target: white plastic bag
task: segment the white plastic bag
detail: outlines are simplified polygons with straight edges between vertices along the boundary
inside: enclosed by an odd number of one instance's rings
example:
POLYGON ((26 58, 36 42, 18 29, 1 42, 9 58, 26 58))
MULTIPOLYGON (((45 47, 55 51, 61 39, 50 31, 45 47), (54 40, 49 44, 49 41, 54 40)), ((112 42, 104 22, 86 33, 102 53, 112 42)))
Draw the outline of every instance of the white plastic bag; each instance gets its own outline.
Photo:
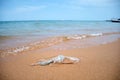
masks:
POLYGON ((71 57, 60 55, 57 56, 47 60, 37 62, 37 63, 32 64, 32 66, 39 65, 43 66, 48 65, 52 63, 64 63, 65 58, 66 59, 72 62, 73 63, 79 62, 80 59, 75 57, 71 57))

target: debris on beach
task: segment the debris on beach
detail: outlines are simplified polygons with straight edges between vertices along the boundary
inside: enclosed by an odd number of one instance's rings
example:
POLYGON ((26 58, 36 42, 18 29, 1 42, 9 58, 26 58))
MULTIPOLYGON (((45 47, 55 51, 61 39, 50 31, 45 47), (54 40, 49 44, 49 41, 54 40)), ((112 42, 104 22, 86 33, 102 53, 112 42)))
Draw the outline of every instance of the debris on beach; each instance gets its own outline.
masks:
POLYGON ((41 65, 41 66, 45 66, 50 64, 55 63, 67 64, 71 64, 79 62, 80 59, 75 57, 71 57, 60 55, 57 56, 46 60, 45 60, 37 62, 38 63, 33 63, 32 66, 41 65))

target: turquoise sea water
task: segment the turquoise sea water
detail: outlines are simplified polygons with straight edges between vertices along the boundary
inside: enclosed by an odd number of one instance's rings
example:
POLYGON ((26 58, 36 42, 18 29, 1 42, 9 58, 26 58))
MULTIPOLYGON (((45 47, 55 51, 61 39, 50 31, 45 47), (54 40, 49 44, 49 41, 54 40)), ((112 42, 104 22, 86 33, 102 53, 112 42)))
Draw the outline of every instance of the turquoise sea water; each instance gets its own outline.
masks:
MULTIPOLYGON (((105 41, 115 38, 120 38, 120 34, 119 36, 120 30, 120 23, 115 23, 103 21, 81 21, 63 20, 41 20, 37 21, 1 21, 0 24, 0 50, 14 47, 23 46, 24 44, 31 43, 37 41, 39 41, 50 37, 63 36, 71 36, 71 34, 73 39, 73 34, 75 38, 75 35, 83 35, 83 34, 89 36, 91 34, 93 36, 98 35, 98 36, 102 34, 109 34, 113 35, 114 33, 114 38, 113 36, 108 38, 104 39, 104 41, 107 40, 105 41)), ((74 39, 79 39, 79 37, 77 36, 78 37, 74 39)))
POLYGON ((120 30, 120 24, 118 23, 114 23, 103 21, 75 21, 69 20, 69 21, 51 20, 53 21, 49 20, 42 20, 40 21, 6 21, 0 22, 0 36, 47 36, 62 35, 79 34, 91 33, 95 32, 93 33, 104 32, 119 32, 120 30))

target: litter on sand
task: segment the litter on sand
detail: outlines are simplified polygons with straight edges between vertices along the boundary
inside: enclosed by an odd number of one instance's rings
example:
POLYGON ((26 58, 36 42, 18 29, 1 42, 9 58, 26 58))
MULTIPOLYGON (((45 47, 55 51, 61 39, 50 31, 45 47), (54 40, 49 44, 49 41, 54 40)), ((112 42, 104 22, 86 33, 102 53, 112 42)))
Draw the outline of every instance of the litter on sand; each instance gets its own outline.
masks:
POLYGON ((79 62, 80 59, 75 57, 71 57, 60 55, 57 56, 46 60, 45 60, 37 62, 38 63, 33 63, 32 66, 40 65, 43 66, 48 65, 54 63, 68 64, 71 64, 79 62))

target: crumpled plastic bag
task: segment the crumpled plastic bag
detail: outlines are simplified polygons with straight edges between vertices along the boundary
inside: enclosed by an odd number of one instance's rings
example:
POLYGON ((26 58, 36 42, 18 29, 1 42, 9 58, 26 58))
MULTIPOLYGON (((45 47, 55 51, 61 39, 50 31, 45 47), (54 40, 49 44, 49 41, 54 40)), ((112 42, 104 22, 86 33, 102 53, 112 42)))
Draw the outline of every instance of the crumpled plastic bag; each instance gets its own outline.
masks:
POLYGON ((52 63, 65 63, 63 64, 67 63, 65 61, 66 60, 70 61, 68 63, 75 63, 79 62, 80 59, 75 57, 71 57, 60 55, 57 56, 47 60, 40 61, 36 63, 32 64, 32 66, 39 65, 43 66, 48 65, 52 63))

